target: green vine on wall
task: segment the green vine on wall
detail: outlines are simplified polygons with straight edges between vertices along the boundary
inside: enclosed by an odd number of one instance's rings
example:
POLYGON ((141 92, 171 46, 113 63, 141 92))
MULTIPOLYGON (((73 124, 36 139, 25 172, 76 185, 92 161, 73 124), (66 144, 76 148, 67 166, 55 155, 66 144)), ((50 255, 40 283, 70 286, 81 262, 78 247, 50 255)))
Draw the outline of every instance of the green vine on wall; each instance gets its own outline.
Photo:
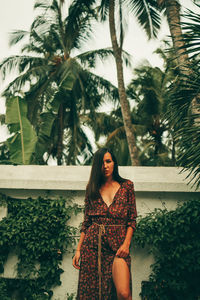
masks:
MULTIPOLYGON (((0 222, 0 273, 4 272, 4 265, 10 252, 16 253, 18 257, 17 270, 17 280, 14 281, 19 294, 21 294, 24 300, 46 299, 50 299, 53 293, 52 290, 53 287, 61 284, 60 276, 63 272, 61 266, 63 254, 70 249, 75 242, 75 236, 77 233, 77 229, 67 224, 72 215, 79 213, 81 209, 78 205, 73 203, 71 199, 65 199, 61 198, 57 199, 42 198, 34 199, 29 198, 24 200, 14 199, 1 195, 0 205, 6 204, 8 211, 7 217, 3 218, 0 222)), ((12 289, 6 285, 6 281, 0 280, 0 299, 11 299, 9 293, 12 289)))
POLYGON ((200 278, 200 200, 189 200, 172 211, 157 209, 153 212, 142 218, 138 222, 137 229, 134 236, 134 240, 135 244, 142 247, 146 246, 150 247, 150 252, 154 255, 155 262, 152 266, 152 272, 149 279, 149 283, 144 281, 141 294, 143 300, 196 300, 200 299, 200 286, 199 282, 200 278))

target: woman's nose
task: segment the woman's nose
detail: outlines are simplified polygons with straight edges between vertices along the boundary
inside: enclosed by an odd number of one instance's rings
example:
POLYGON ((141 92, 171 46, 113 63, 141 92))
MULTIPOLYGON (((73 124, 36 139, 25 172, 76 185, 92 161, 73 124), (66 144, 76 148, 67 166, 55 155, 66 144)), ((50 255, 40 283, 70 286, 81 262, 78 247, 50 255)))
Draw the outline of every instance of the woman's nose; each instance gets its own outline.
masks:
POLYGON ((107 167, 107 163, 104 163, 103 166, 105 170, 107 167))

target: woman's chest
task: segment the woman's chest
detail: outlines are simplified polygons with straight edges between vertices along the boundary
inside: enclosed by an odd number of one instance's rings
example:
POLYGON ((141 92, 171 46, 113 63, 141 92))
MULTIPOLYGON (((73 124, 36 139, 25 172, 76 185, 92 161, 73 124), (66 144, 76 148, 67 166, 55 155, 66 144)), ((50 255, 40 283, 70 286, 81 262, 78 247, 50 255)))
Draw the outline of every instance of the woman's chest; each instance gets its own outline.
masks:
POLYGON ((125 190, 121 188, 115 195, 113 201, 108 205, 101 196, 94 202, 91 206, 89 214, 92 215, 99 215, 104 214, 102 215, 107 215, 115 217, 123 218, 127 215, 128 205, 128 195, 127 190, 125 190))

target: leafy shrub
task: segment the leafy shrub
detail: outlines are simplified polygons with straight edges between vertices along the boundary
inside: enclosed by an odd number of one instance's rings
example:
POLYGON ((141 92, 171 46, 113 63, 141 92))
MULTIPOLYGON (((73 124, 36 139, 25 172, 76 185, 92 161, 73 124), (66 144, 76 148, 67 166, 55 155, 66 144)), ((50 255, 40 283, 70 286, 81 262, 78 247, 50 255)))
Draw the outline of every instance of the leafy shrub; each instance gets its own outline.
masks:
POLYGON ((200 274, 200 207, 200 201, 196 200, 191 200, 178 206, 176 210, 170 211, 158 209, 139 220, 136 232, 135 231, 134 240, 136 244, 142 247, 146 245, 150 246, 150 251, 154 256, 155 262, 152 266, 152 272, 148 282, 143 282, 141 295, 142 299, 155 300, 181 300, 185 299, 190 300, 195 300, 200 298, 200 286, 199 282, 200 274))
MULTIPOLYGON (((60 276, 63 272, 61 266, 63 253, 67 251, 72 246, 75 241, 76 228, 69 226, 67 223, 73 214, 77 214, 81 209, 69 199, 63 199, 61 198, 52 200, 48 198, 28 199, 22 200, 18 199, 6 198, 2 195, 1 203, 6 201, 8 210, 8 215, 0 221, 0 272, 3 273, 4 269, 4 264, 10 251, 14 251, 18 255, 17 274, 17 280, 4 280, 0 289, 0 293, 6 293, 6 290, 17 290, 22 299, 33 300, 39 300, 50 299, 53 293, 51 289, 55 286, 61 285, 60 276)), ((9 297, 9 292, 7 296, 9 297)))

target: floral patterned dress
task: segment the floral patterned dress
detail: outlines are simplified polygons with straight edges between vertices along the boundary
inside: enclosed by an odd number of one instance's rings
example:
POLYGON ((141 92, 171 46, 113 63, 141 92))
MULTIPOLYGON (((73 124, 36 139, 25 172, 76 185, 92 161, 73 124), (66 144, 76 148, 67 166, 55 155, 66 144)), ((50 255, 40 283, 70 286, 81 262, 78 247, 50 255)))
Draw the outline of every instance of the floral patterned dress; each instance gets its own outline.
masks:
MULTIPOLYGON (((101 196, 95 201, 89 202, 86 196, 85 207, 84 220, 82 224, 81 232, 86 234, 81 247, 81 258, 78 287, 77 300, 117 300, 116 292, 112 278, 112 266, 115 255, 117 251, 124 241, 126 235, 127 227, 131 226, 135 231, 136 223, 136 218, 137 214, 136 209, 134 188, 133 184, 129 179, 119 184, 120 186, 113 199, 112 204, 108 207, 101 196)), ((131 262, 130 254, 128 257, 124 258, 130 270, 131 262)), ((131 287, 131 280, 130 282, 130 289, 131 287)))

